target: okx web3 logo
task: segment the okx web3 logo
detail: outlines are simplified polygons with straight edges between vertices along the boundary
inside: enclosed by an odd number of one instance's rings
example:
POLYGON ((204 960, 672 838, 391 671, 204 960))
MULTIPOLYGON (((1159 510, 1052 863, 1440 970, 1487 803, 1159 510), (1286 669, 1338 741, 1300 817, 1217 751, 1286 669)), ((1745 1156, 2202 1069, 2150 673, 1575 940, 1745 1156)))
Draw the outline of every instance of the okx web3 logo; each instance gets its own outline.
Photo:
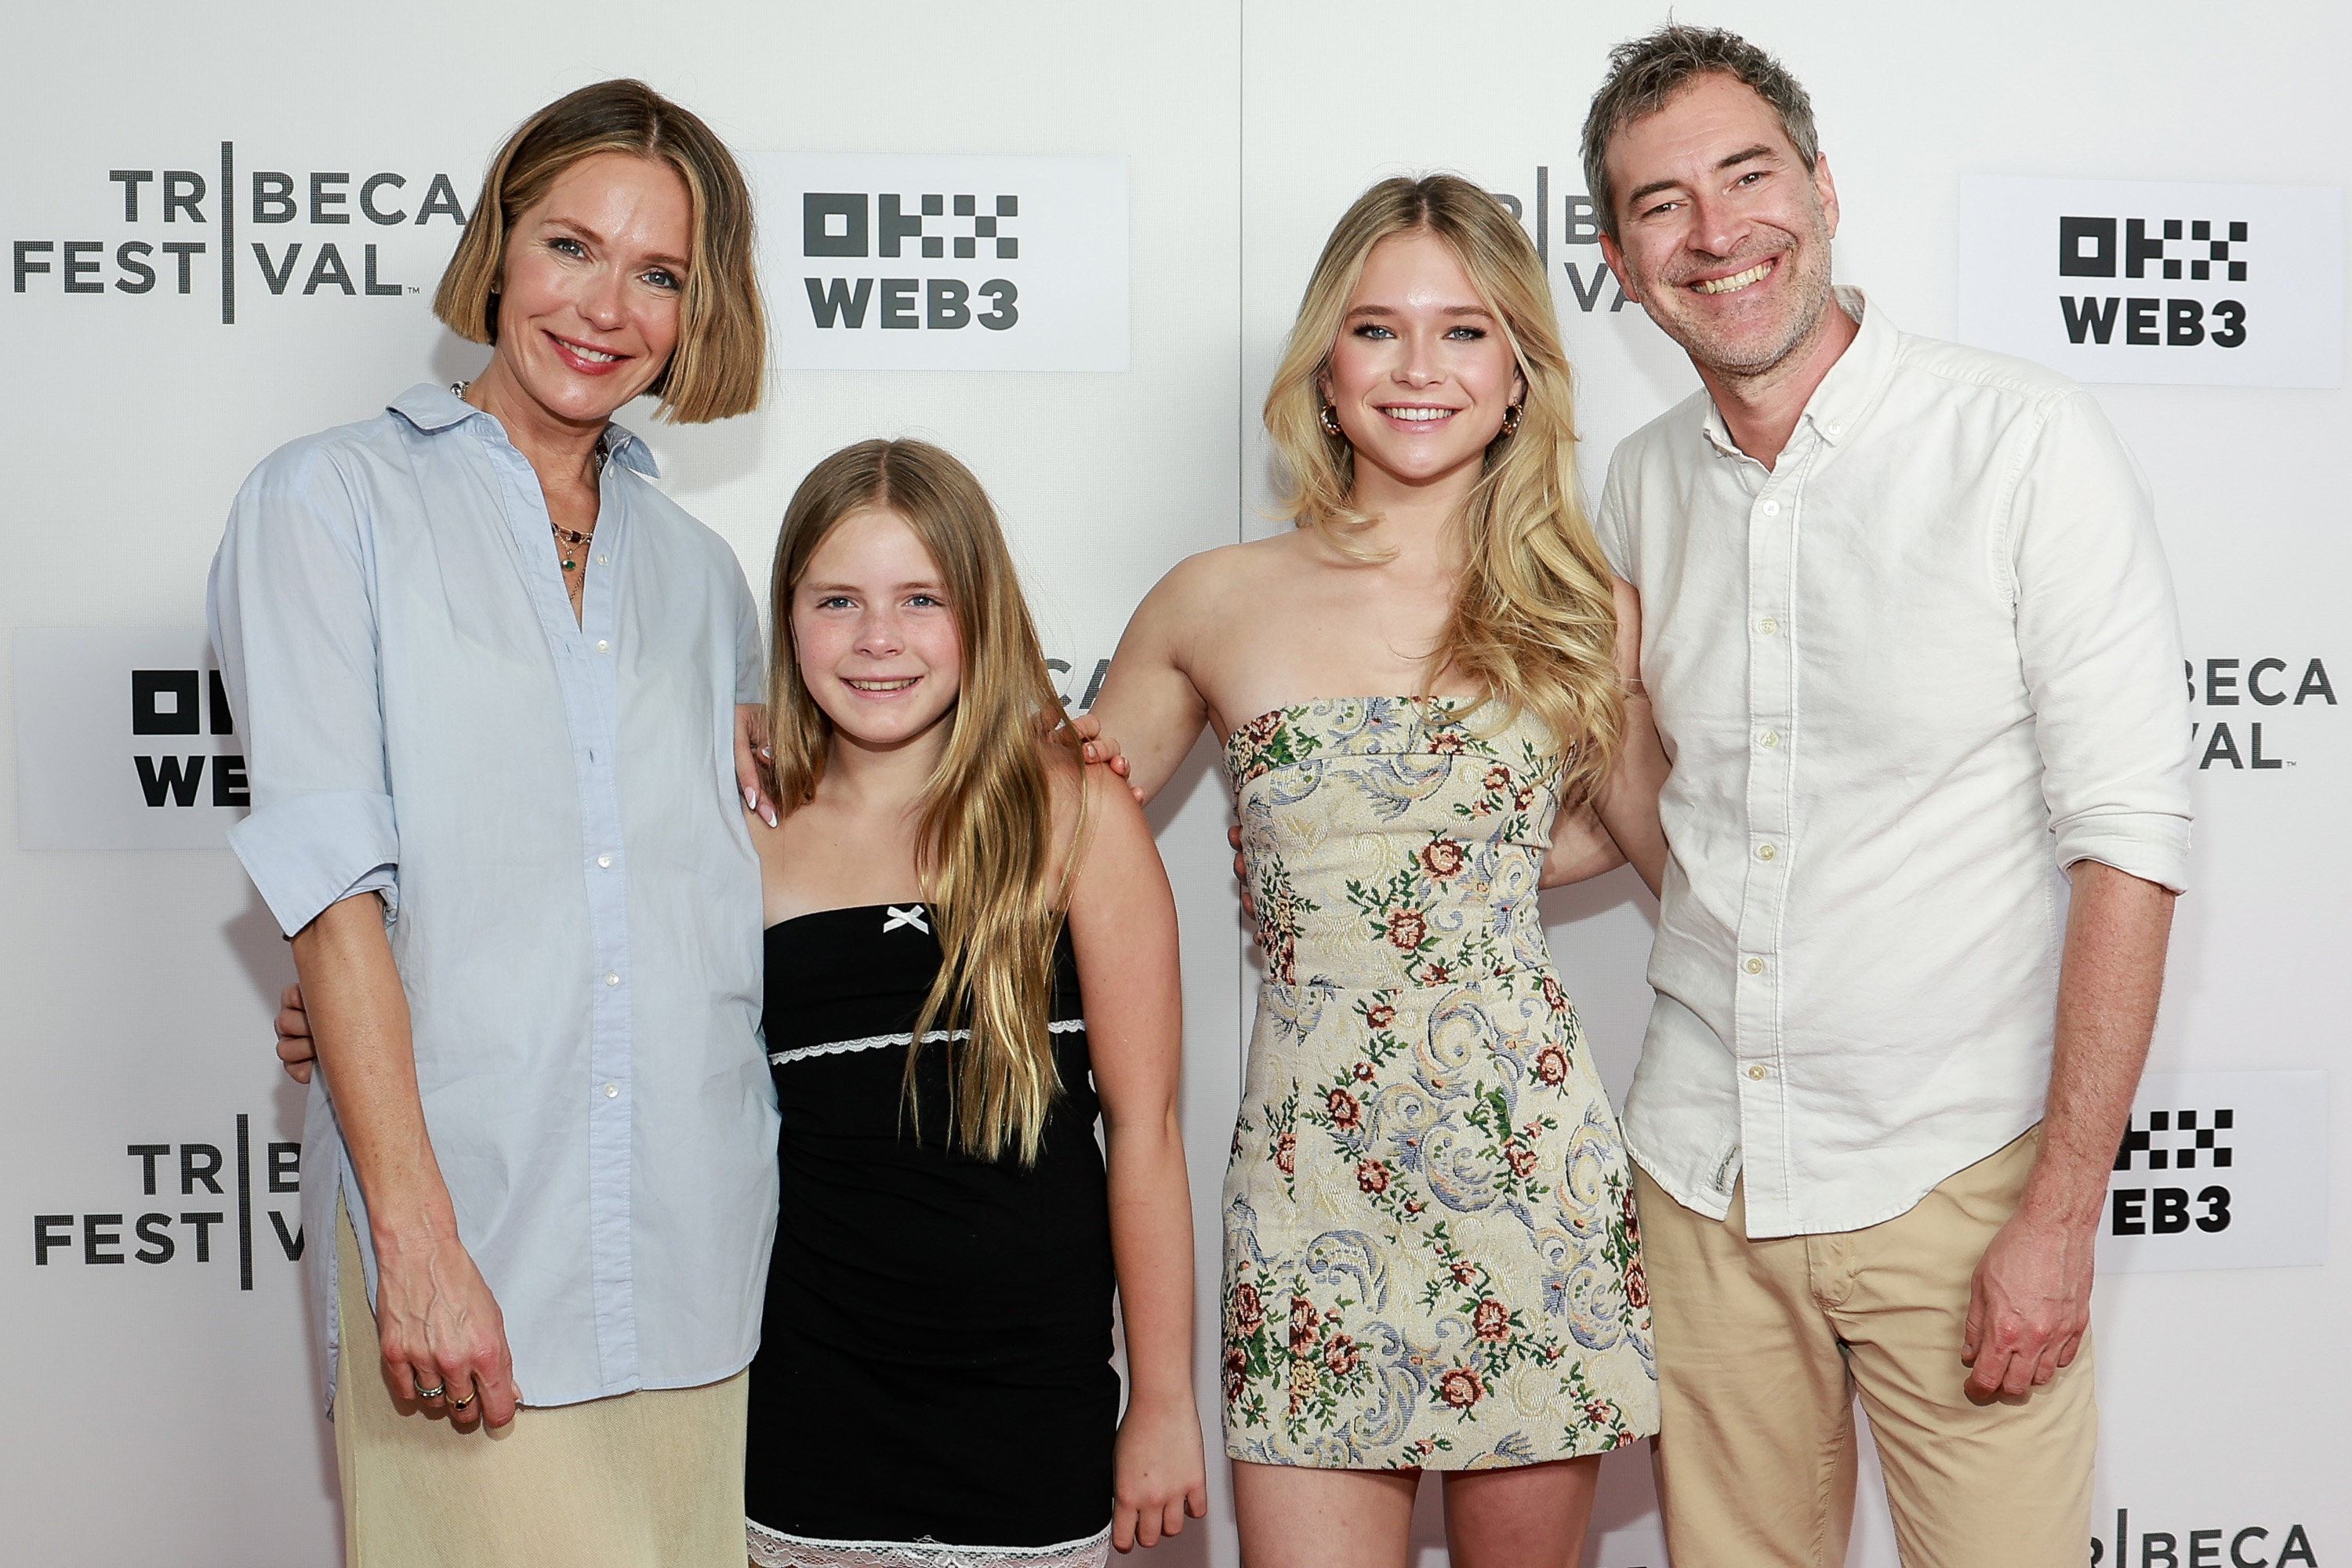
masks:
POLYGON ((2308 1265, 2324 1261, 2328 1148, 2327 1075, 2316 1070, 2153 1075, 2144 1079, 2110 1173, 2106 1215, 2097 1244, 2100 1270, 2148 1271, 2308 1265))
POLYGON ((2332 387, 2341 384, 2343 247, 2341 193, 2323 188, 1976 178, 1964 182, 1961 335, 1966 342, 2040 361, 2082 381, 2332 387))
POLYGON ((1125 158, 866 154, 775 154, 756 161, 765 222, 763 268, 781 364, 785 369, 955 369, 1024 371, 1124 371, 1129 354, 1128 170, 1125 158))

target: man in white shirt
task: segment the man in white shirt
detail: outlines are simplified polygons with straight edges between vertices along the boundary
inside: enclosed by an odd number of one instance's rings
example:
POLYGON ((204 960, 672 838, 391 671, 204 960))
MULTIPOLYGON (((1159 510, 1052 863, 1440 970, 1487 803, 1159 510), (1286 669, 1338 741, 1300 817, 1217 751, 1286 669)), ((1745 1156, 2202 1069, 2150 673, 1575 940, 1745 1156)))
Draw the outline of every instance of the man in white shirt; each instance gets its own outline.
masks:
POLYGON ((1645 602, 1641 668, 1674 769, 1660 803, 1671 850, 1650 977, 1659 995, 1625 1116, 1655 1314, 1664 1417, 1655 1452, 1675 1568, 1843 1563, 1855 1479, 1857 1391, 1882 1453, 1904 1561, 1939 1567, 2081 1563, 2086 1547, 2095 1424, 2087 1331, 2096 1223, 2154 1020, 2173 899, 2185 884, 2189 734, 2174 605, 2144 480, 2090 397, 2039 366, 1898 331, 1879 308, 1830 281, 1838 200, 1802 89, 1771 58, 1727 32, 1673 26, 1617 49, 1585 129, 1585 161, 1610 262, 1627 292, 1689 353, 1705 388, 1617 448, 1599 516, 1603 546, 1645 602))

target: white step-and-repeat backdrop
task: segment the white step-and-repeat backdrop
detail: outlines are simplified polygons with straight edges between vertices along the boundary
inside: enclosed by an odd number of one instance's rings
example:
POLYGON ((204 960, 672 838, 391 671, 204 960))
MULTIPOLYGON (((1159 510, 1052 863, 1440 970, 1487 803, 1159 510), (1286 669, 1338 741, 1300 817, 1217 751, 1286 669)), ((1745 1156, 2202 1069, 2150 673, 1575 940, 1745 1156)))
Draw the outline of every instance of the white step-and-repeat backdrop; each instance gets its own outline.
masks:
MULTIPOLYGON (((867 435, 923 435, 968 458, 1006 514, 1071 702, 1089 703, 1129 608, 1183 554, 1265 531, 1270 477, 1255 412, 1313 255, 1351 195, 1385 173, 1452 167, 1507 196, 1545 253, 1579 372, 1590 479, 1618 439, 1694 385, 1687 365, 1603 273, 1575 142, 1607 46, 1664 19, 1658 5, 1185 4, 570 4, 171 6, 16 7, 0 58, 0 226, 12 269, 0 302, 0 1023, 8 1072, 0 1180, 16 1239, 0 1258, 6 1390, 0 1433, 0 1560, 47 1567, 274 1568, 337 1559, 335 1486, 297 1282, 299 1100, 275 1072, 268 1018, 291 963, 222 839, 247 798, 239 743, 202 634, 204 575, 234 486, 276 444, 480 364, 425 308, 492 147, 535 106, 589 79, 638 74, 706 115, 756 172, 778 365, 763 412, 711 428, 646 425, 671 493, 728 537, 761 583, 784 498, 817 456, 867 435)), ((2113 1187, 2097 1312, 2105 1437, 2090 1562, 2117 1568, 2352 1564, 2352 1505, 2340 1479, 2352 1299, 2331 1073, 2342 1044, 2352 743, 2344 360, 2347 13, 2327 3, 1894 5, 1855 13, 1761 0, 1681 10, 1779 50, 1811 89, 1846 211, 1838 269, 1903 325, 2037 358, 2092 384, 2152 477, 2182 597, 2200 766, 2195 889, 2182 903, 2163 1025, 2113 1187)), ((1214 1203, 1255 975, 1225 868, 1225 804, 1204 745, 1154 813, 1186 922, 1189 1136, 1202 1225, 1203 1412, 1213 1428, 1214 1203)), ((1622 872, 1551 902, 1553 941, 1617 1090, 1639 1045, 1651 905, 1622 872)), ((1664 1568, 1640 1453, 1611 1459, 1590 1564, 1664 1568)), ((1156 1555, 1173 1564, 1235 1560, 1222 1475, 1213 1520, 1156 1555)), ((1867 1494, 1853 1562, 1893 1568, 1883 1504, 1867 1494)), ((1435 1511, 1423 1508, 1415 1568, 1443 1561, 1435 1511)))

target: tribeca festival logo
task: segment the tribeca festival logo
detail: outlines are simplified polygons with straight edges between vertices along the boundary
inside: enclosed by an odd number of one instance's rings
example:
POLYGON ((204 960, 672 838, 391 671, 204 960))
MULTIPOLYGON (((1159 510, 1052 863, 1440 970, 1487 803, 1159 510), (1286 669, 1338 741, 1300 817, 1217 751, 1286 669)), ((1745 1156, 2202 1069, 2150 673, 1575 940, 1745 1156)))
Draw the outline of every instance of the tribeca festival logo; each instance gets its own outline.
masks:
POLYGON ((2233 1568, 2322 1568, 2306 1528, 2301 1522, 2239 1523, 2216 1527, 2133 1530, 2129 1508, 2117 1509, 2112 1538, 2095 1534, 2090 1542, 2091 1568, 2221 1568, 2224 1563, 2233 1568))
POLYGON ((2112 1167, 2097 1259, 2101 1270, 2148 1271, 2307 1265, 2324 1261, 2328 1140, 2326 1074, 2315 1070, 2153 1075, 2144 1079, 2112 1167))
POLYGON ((762 262, 782 369, 989 369, 1024 371, 1112 371, 1127 369, 1129 332, 1129 173, 1125 158, 831 153, 765 155, 752 159, 763 210, 762 262))
POLYGON ((2343 193, 2325 187, 1970 176, 1961 182, 1959 336, 1963 342, 2041 363, 2081 382, 2331 387, 2343 382, 2343 193))
POLYGON ((240 168, 235 142, 222 142, 216 166, 107 168, 99 198, 77 216, 74 231, 11 241, 11 289, 16 295, 216 297, 222 323, 231 325, 258 288, 268 297, 381 298, 415 295, 438 271, 467 216, 449 174, 386 169, 240 168), (426 237, 437 241, 430 251, 415 242, 426 237))
POLYGON ((1630 300, 1600 256, 1601 229, 1597 205, 1587 192, 1552 192, 1549 165, 1536 165, 1533 170, 1532 195, 1497 189, 1488 192, 1527 228, 1547 269, 1550 267, 1555 234, 1560 245, 1576 252, 1561 258, 1559 265, 1576 310, 1584 314, 1622 312, 1630 300))
MULTIPOLYGON (((2122 279, 2181 280, 2185 263, 2189 280, 2248 281, 2250 223, 2239 221, 2126 218, 2063 216, 2058 218, 2058 269, 2062 279, 2116 279, 2120 258, 2122 279), (2168 249, 2185 237, 2191 243, 2181 255, 2168 249)), ((2123 342, 2128 346, 2237 349, 2247 342, 2247 307, 2236 298, 2223 298, 2208 303, 2198 299, 2119 294, 2060 295, 2058 301, 2070 343, 2115 342, 2120 314, 2123 342)))
POLYGON ((2316 657, 2287 658, 2273 655, 2252 658, 2221 658, 2183 661, 2189 700, 2207 712, 2191 726, 2200 771, 2222 769, 2259 773, 2297 767, 2297 759, 2287 753, 2277 723, 2282 710, 2295 719, 2339 705, 2323 658, 2316 657), (2219 709, 2238 710, 2231 713, 2216 713, 2219 709))
POLYGON ((239 1290, 253 1290, 256 1257, 299 1260, 305 1247, 298 1200, 274 1205, 279 1194, 299 1195, 301 1145, 291 1142, 254 1142, 249 1114, 238 1113, 230 1139, 128 1143, 119 1190, 97 1200, 103 1209, 32 1214, 32 1264, 37 1267, 139 1265, 194 1267, 236 1261, 239 1290), (265 1228, 257 1246, 257 1194, 265 1228))

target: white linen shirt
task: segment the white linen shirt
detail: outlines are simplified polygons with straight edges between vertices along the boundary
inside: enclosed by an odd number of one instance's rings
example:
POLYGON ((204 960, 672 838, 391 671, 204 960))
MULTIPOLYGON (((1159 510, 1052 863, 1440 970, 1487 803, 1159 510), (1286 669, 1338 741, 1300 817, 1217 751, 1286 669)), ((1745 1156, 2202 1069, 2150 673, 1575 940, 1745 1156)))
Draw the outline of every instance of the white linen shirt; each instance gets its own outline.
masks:
POLYGON ((1703 390, 1625 440, 1612 460, 1597 523, 1606 553, 1643 598, 1642 671, 1673 769, 1660 803, 1670 850, 1649 977, 1657 995, 1624 1116, 1629 1150, 1663 1188, 1693 1210, 1720 1219, 1744 1175, 1747 1233, 1755 1238, 1854 1230, 1905 1213, 1940 1181, 2004 1145, 2041 1119, 2048 1083, 2069 865, 2089 858, 2178 891, 2186 885, 2190 731, 2174 599, 2143 477, 2087 393, 2032 363, 1901 332, 1851 289, 1838 290, 1860 333, 1818 387, 1772 468, 1739 452, 1703 390))
MULTIPOLYGON (((289 935, 345 896, 380 890, 410 1014, 422 1108, 463 1239, 499 1303, 523 1400, 537 1406, 718 1381, 746 1366, 756 1347, 776 1202, 774 1093, 758 1034, 762 991, 760 878, 733 781, 734 705, 761 698, 762 658, 755 608, 732 549, 653 488, 651 455, 625 430, 611 428, 580 622, 572 618, 537 477, 493 417, 425 384, 374 419, 298 440, 266 458, 237 494, 211 579, 211 625, 247 750, 254 808, 230 840, 263 898, 289 935)), ((376 1270, 364 1201, 336 1123, 329 1073, 315 1075, 305 1128, 303 1204, 313 1309, 325 1346, 330 1407, 336 1377, 335 1200, 348 1202, 373 1296, 376 1270)), ((358 1373, 373 1375, 376 1347, 361 1343, 358 1373)))

